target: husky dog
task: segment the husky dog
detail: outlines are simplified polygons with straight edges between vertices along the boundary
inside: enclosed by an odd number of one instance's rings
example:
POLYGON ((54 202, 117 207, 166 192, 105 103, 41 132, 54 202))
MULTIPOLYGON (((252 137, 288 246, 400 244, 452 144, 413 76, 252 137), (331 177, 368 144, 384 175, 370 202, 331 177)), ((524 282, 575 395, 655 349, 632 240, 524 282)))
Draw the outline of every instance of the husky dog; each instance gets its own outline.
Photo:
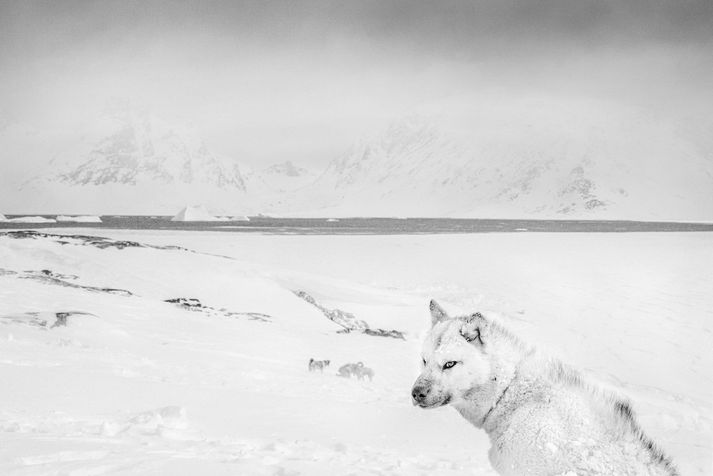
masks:
POLYGON ((319 361, 312 358, 310 358, 308 366, 308 368, 310 372, 318 370, 321 372, 323 372, 325 368, 329 366, 330 362, 330 360, 319 360, 319 361))
POLYGON ((342 366, 338 370, 338 376, 343 377, 349 378, 352 376, 359 376, 360 369, 364 368, 364 364, 361 362, 356 363, 348 363, 342 366))
POLYGON ((435 301, 431 301, 432 327, 424 343, 422 352, 423 370, 412 388, 413 403, 423 408, 432 408, 452 404, 469 423, 488 432, 492 445, 488 455, 491 463, 501 476, 546 476, 569 474, 592 476, 678 476, 673 464, 642 431, 628 402, 587 384, 577 372, 557 361, 544 356, 498 324, 478 313, 469 316, 450 318, 435 301))
POLYGON ((374 375, 374 371, 370 368, 365 366, 360 362, 361 365, 357 367, 354 373, 358 378, 360 380, 362 380, 368 377, 370 382, 371 380, 372 382, 374 375))

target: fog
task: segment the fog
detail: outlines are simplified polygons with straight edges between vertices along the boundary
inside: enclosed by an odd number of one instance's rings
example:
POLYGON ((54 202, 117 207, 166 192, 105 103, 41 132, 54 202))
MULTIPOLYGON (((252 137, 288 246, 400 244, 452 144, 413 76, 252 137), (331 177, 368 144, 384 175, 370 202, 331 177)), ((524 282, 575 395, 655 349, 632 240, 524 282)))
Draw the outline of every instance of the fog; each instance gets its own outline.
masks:
POLYGON ((13 128, 27 132, 33 145, 22 149, 23 162, 16 161, 16 147, 1 143, 2 176, 18 175, 49 158, 55 150, 78 134, 111 103, 119 101, 194 123, 213 150, 257 167, 288 159, 319 168, 360 137, 425 104, 497 90, 513 94, 540 94, 556 97, 589 97, 629 104, 671 118, 699 116, 713 101, 710 85, 713 81, 713 3, 706 1, 495 1, 457 2, 385 2, 381 1, 261 2, 69 2, 4 1, 0 5, 0 115, 0 141, 10 142, 13 128))

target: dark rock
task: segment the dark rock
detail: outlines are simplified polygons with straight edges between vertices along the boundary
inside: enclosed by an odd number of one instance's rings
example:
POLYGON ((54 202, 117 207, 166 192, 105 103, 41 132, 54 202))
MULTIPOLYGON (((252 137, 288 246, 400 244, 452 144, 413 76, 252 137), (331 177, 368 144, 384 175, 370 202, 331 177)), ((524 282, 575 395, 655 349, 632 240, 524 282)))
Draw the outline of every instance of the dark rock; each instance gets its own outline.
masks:
POLYGON ((177 250, 190 251, 185 248, 174 246, 159 246, 143 244, 138 242, 125 240, 114 240, 109 238, 86 235, 69 235, 45 233, 32 230, 16 230, 18 231, 1 232, 0 236, 6 236, 13 239, 36 239, 40 238, 49 239, 63 245, 72 244, 76 245, 93 246, 100 249, 115 248, 120 250, 127 248, 146 248, 166 250, 177 250))
POLYGON ((388 337, 400 339, 405 340, 405 335, 400 331, 392 330, 376 329, 372 329, 371 328, 363 330, 363 333, 368 335, 375 336, 388 337))
POLYGON ((168 299, 163 301, 166 302, 176 304, 183 307, 194 308, 199 308, 199 309, 204 307, 198 299, 194 298, 174 298, 168 299))
POLYGON ((198 298, 184 298, 180 297, 163 300, 165 302, 175 304, 180 307, 189 311, 202 312, 208 315, 212 315, 226 317, 241 317, 245 316, 252 320, 257 320, 263 322, 269 322, 272 320, 272 316, 266 314, 254 312, 240 312, 230 311, 224 308, 217 309, 213 307, 202 304, 198 298))
POLYGON ((303 291, 293 291, 295 295, 318 308, 327 318, 346 329, 355 330, 361 330, 369 328, 368 324, 365 321, 357 319, 353 314, 339 309, 329 309, 321 305, 309 294, 303 291))
POLYGON ((78 277, 74 275, 65 275, 52 272, 51 270, 44 269, 39 271, 35 271, 29 270, 17 275, 21 279, 30 279, 47 284, 55 285, 72 288, 85 290, 93 292, 101 292, 126 296, 131 296, 134 294, 127 290, 114 288, 87 286, 69 282, 65 279, 78 279, 78 277))
POLYGON ((63 326, 67 326, 67 318, 70 314, 71 313, 63 312, 57 312, 56 315, 56 319, 55 323, 51 326, 51 328, 63 326))
POLYGON ((356 318, 353 314, 339 309, 328 309, 316 302, 314 298, 304 291, 298 290, 293 293, 318 308, 328 319, 343 327, 338 333, 349 333, 353 331, 360 331, 366 335, 397 338, 405 340, 405 336, 402 332, 394 330, 374 329, 370 328, 367 322, 356 318))
POLYGON ((97 317, 93 314, 81 311, 62 311, 60 312, 29 312, 18 314, 0 316, 0 324, 17 324, 35 327, 45 330, 52 329, 58 327, 64 327, 68 326, 68 317, 78 315, 97 317), (51 326, 49 324, 53 318, 54 322, 51 326))

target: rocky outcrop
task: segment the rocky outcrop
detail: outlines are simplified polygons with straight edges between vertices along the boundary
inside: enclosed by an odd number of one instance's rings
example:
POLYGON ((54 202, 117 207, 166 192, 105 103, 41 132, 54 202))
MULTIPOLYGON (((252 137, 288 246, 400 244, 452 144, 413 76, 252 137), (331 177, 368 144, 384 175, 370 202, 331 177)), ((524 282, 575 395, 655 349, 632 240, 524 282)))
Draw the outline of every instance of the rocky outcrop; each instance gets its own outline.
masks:
POLYGON ((146 248, 168 250, 177 250, 190 251, 185 248, 174 246, 159 246, 144 244, 137 242, 125 240, 114 240, 109 238, 103 237, 84 235, 75 235, 53 234, 29 230, 20 230, 0 233, 0 236, 5 236, 12 239, 48 239, 63 245, 69 244, 76 245, 93 246, 100 249, 113 248, 119 249, 130 248, 146 248))
POLYGON ((329 309, 321 305, 310 295, 304 291, 294 291, 294 294, 316 307, 330 320, 346 329, 353 330, 361 330, 368 329, 369 325, 365 321, 357 319, 353 314, 339 309, 329 309))
POLYGON ((85 290, 93 292, 99 292, 132 297, 133 293, 128 290, 108 287, 98 287, 78 284, 69 281, 79 279, 74 275, 68 275, 57 273, 47 269, 23 271, 15 271, 0 268, 0 275, 13 275, 20 279, 27 279, 37 281, 41 283, 85 290))
POLYGON ((65 327, 70 325, 70 317, 77 316, 85 316, 98 317, 95 315, 87 312, 79 311, 59 311, 57 312, 30 312, 0 316, 0 324, 14 324, 25 325, 39 328, 45 330, 50 330, 59 327, 65 327))
POLYGON ((295 295, 303 299, 316 307, 330 320, 344 328, 337 333, 343 333, 360 332, 372 336, 390 337, 394 338, 405 339, 404 334, 400 331, 394 330, 374 329, 370 327, 366 321, 358 319, 351 313, 338 309, 329 309, 321 305, 310 295, 304 291, 293 291, 295 295))
POLYGON ((200 312, 210 316, 233 317, 237 318, 244 317, 262 322, 269 322, 272 320, 272 316, 263 313, 253 312, 239 312, 231 311, 225 308, 216 308, 202 304, 200 300, 196 298, 189 298, 180 297, 163 300, 165 302, 174 304, 185 310, 196 312, 200 312))

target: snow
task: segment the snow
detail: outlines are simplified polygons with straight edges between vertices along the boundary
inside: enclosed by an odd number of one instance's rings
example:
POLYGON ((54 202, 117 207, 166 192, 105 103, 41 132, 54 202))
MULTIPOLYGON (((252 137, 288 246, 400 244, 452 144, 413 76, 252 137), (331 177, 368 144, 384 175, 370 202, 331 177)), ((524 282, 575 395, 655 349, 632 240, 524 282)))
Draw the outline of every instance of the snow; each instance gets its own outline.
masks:
POLYGON ((379 216, 568 219, 608 219, 710 221, 713 217, 713 168, 704 139, 687 134, 668 118, 653 116, 650 112, 600 100, 578 100, 513 94, 508 90, 504 93, 469 97, 454 96, 439 103, 420 107, 416 112, 394 120, 392 124, 371 137, 357 142, 348 150, 334 158, 314 184, 293 194, 283 205, 290 206, 296 216, 379 216))
POLYGON ((25 216, 9 219, 7 219, 8 222, 19 223, 55 223, 57 220, 38 216, 25 216))
POLYGON ((63 150, 45 150, 42 132, 36 131, 30 143, 0 130, 0 151, 22 151, 39 148, 34 155, 54 159, 43 167, 16 178, 17 186, 0 187, 0 198, 5 212, 24 213, 48 212, 68 214, 161 215, 172 213, 186 203, 203 203, 218 215, 270 213, 282 216, 336 217, 372 216, 546 219, 614 219, 660 221, 713 221, 713 167, 710 157, 709 121, 694 123, 599 99, 579 99, 514 93, 508 89, 465 96, 453 95, 431 104, 418 105, 369 138, 348 138, 352 145, 323 158, 327 166, 322 170, 310 170, 288 161, 255 171, 234 157, 219 157, 194 127, 163 118, 152 112, 120 108, 91 122, 71 135, 78 139, 63 150), (146 195, 158 198, 146 202, 146 195))
POLYGON ((88 223, 101 223, 101 217, 92 215, 74 216, 59 215, 55 218, 57 222, 65 222, 88 223))
POLYGON ((287 191, 296 190, 305 187, 315 180, 319 176, 315 172, 296 165, 290 161, 272 165, 254 174, 272 189, 278 191, 287 191))
POLYGON ((8 219, 2 214, 0 214, 0 221, 5 221, 8 219))
POLYGON ((186 206, 173 217, 170 221, 179 222, 204 221, 228 221, 228 218, 221 218, 213 216, 206 210, 204 206, 186 206))
POLYGON ((384 236, 267 235, 192 231, 49 229, 47 233, 94 235, 140 242, 158 247, 96 248, 77 238, 0 238, 0 474, 257 474, 444 474, 494 474, 487 460, 488 439, 449 408, 424 411, 410 405, 410 387, 419 373, 419 349, 430 320, 427 300, 437 298, 449 312, 478 310, 495 314, 513 331, 583 370, 589 377, 630 396, 644 430, 672 456, 684 475, 710 474, 713 434, 711 330, 713 241, 709 233, 548 234, 540 233, 384 236), (346 310, 375 328, 403 330, 407 340, 335 332, 340 329, 317 308, 294 294, 297 289, 307 292, 325 308, 346 310), (343 364, 360 361, 375 371, 374 381, 339 378, 334 374, 343 364), (307 371, 309 358, 332 360, 325 373, 307 371), (198 299, 205 309, 163 302, 180 297, 198 299), (32 270, 51 270, 56 281, 30 278, 32 270), (65 324, 50 328, 58 312, 70 312, 65 324), (103 288, 128 289, 132 295, 96 291, 103 288))

